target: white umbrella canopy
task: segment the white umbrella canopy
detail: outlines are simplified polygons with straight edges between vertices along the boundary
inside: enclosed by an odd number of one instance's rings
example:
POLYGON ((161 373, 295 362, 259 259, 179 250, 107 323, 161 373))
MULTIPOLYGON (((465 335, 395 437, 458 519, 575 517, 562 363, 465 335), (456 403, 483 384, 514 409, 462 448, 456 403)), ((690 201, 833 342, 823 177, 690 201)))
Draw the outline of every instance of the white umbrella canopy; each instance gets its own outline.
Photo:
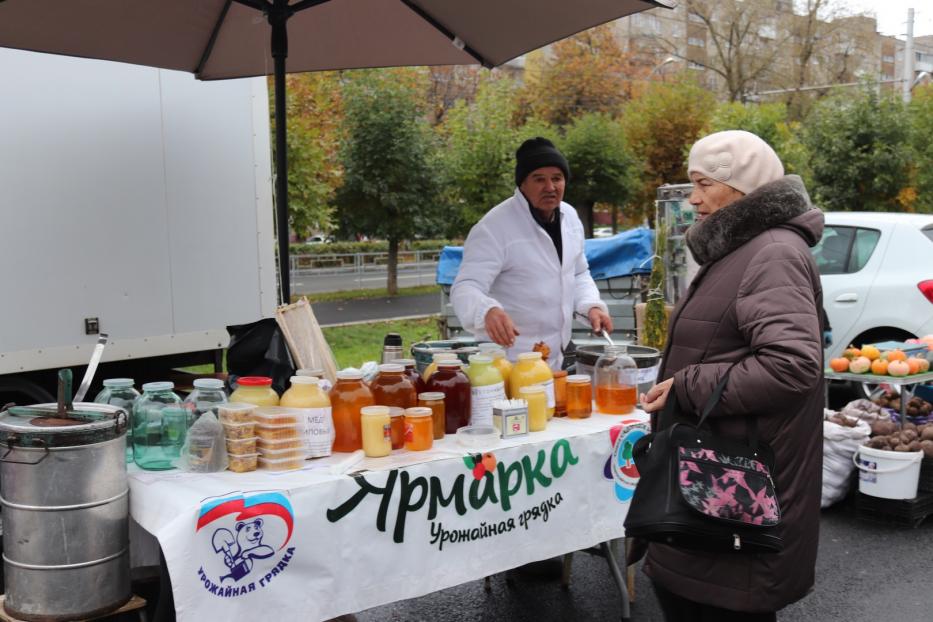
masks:
MULTIPOLYGON (((605 22, 650 8, 670 6, 670 0, 0 0, 0 46, 4 47, 89 58, 109 60, 190 72, 203 80, 275 75, 275 115, 278 120, 285 114, 284 74, 290 72, 397 66, 479 64, 492 68, 531 50, 605 22)), ((276 207, 282 301, 289 302, 287 193, 285 123, 276 123, 276 207)))

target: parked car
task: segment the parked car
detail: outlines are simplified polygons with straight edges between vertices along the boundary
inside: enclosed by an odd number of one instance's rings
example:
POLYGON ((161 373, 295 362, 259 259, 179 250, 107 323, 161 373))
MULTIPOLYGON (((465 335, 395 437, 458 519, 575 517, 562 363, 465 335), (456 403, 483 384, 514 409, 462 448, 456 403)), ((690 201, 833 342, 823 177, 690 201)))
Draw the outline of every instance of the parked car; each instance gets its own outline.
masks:
POLYGON ((833 343, 827 352, 827 358, 839 356, 850 343, 856 346, 889 340, 898 341, 933 333, 933 215, 871 212, 827 212, 823 237, 813 251, 821 277, 825 309, 832 327, 833 343))
POLYGON ((330 236, 320 235, 313 235, 306 239, 305 242, 307 244, 314 244, 329 243, 334 240, 330 236))
POLYGON ((613 234, 611 227, 595 227, 593 234, 593 238, 600 238, 611 237, 613 234))

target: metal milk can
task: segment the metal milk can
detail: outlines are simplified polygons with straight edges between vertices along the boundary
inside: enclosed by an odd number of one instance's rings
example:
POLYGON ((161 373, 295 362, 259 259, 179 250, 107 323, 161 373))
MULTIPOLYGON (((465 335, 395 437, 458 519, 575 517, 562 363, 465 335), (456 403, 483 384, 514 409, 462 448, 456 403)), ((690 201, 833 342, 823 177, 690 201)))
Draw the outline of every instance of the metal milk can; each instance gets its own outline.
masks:
POLYGON ((120 607, 131 598, 128 537, 128 488, 125 459, 127 412, 113 406, 81 402, 66 411, 54 404, 10 408, 0 413, 0 502, 2 506, 6 613, 14 618, 35 621, 66 621, 93 617, 120 607))

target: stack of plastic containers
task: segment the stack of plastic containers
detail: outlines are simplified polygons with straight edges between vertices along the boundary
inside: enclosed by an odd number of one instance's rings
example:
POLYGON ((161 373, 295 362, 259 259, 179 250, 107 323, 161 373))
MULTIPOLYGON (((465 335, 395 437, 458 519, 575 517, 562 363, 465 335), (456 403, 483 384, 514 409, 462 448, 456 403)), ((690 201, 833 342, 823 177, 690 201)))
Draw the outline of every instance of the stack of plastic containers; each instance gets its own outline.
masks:
POLYGON ((229 462, 228 469, 235 472, 247 472, 257 469, 257 447, 256 426, 253 420, 255 406, 247 403, 225 403, 217 406, 220 420, 223 426, 229 462))
POLYGON ((256 409, 252 416, 256 424, 257 448, 259 455, 258 462, 259 468, 275 471, 281 471, 298 469, 304 466, 308 451, 303 436, 303 420, 299 410, 276 407, 265 407, 256 409))

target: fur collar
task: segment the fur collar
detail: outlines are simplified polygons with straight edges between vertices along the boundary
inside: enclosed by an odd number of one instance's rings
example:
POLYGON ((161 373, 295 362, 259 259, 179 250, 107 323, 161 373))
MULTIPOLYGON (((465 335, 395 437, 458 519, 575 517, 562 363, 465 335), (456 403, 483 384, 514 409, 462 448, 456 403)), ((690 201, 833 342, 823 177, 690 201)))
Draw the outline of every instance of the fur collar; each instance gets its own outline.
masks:
POLYGON ((718 260, 766 230, 779 226, 813 208, 800 176, 787 175, 780 179, 764 185, 726 207, 715 212, 702 221, 691 226, 686 233, 686 241, 696 261, 702 265, 718 260))

